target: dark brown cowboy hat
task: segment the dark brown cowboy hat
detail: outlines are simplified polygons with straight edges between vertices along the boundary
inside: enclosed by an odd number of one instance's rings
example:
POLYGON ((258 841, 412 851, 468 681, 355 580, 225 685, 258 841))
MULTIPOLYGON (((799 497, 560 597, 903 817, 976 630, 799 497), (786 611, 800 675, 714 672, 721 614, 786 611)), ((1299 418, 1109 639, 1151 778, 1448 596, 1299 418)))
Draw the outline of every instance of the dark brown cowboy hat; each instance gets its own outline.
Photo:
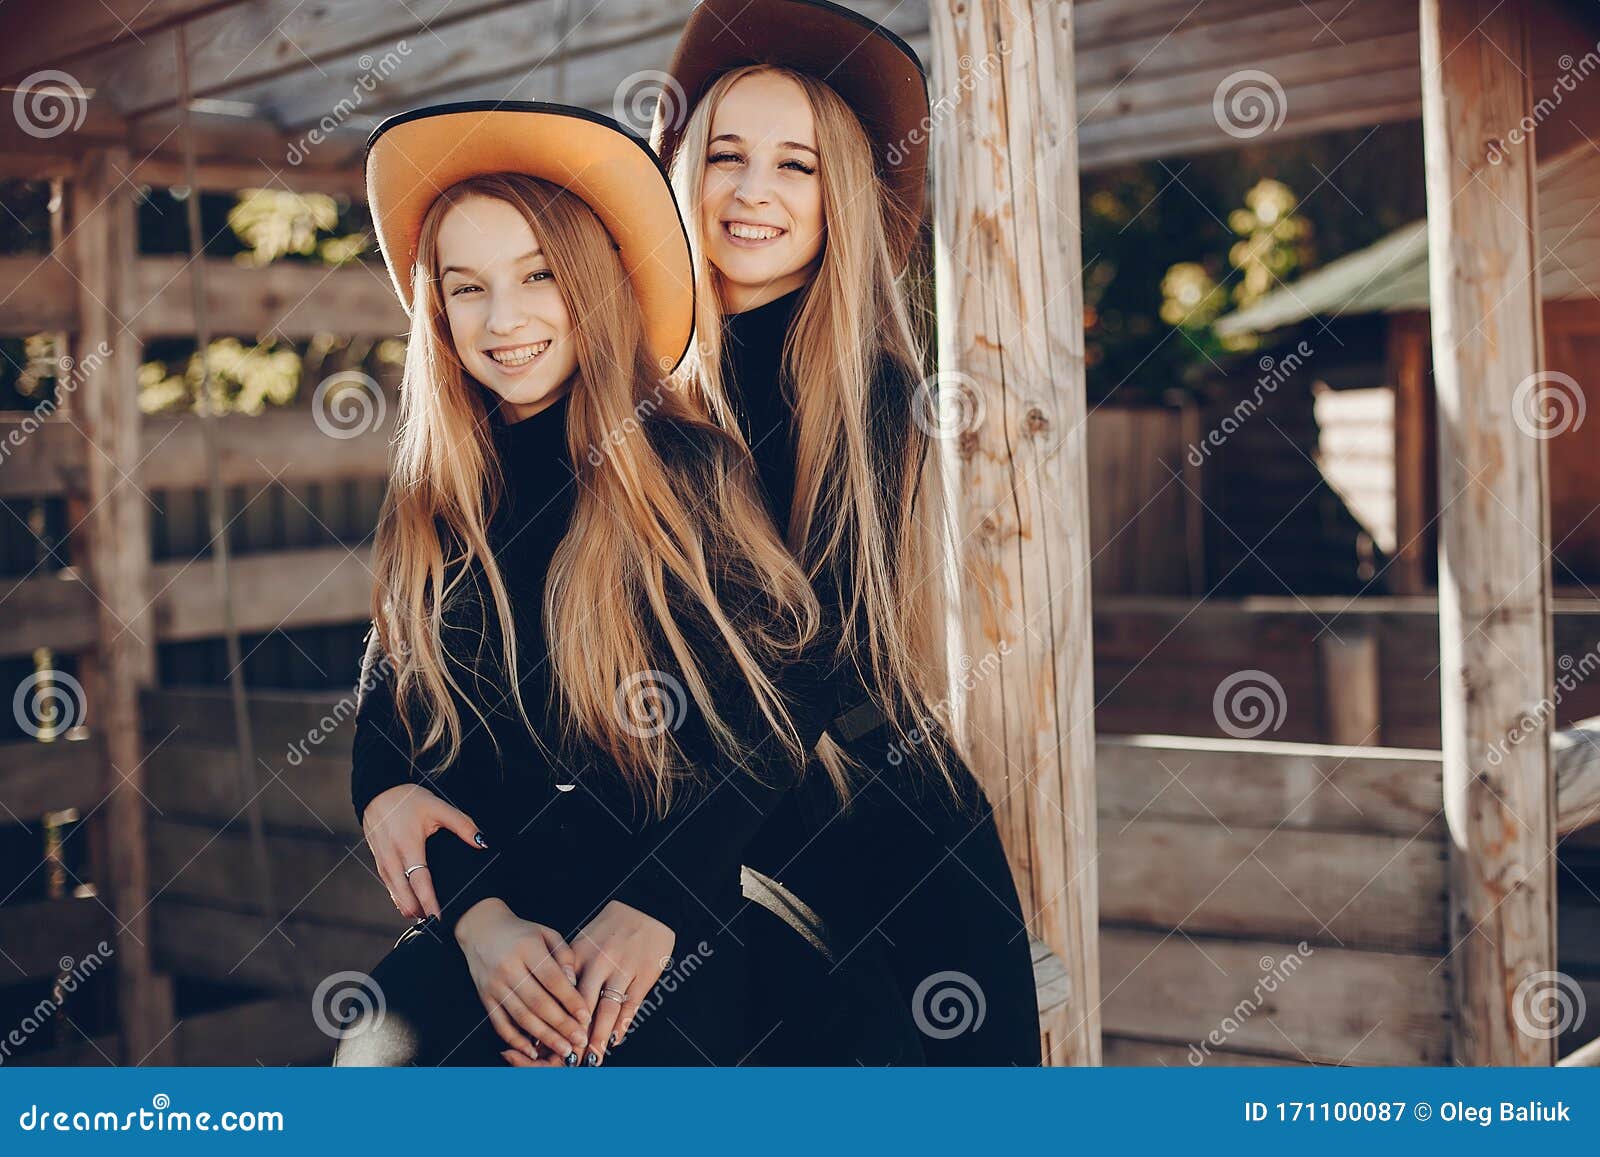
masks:
POLYGON ((831 86, 858 116, 873 142, 878 168, 888 191, 905 209, 904 219, 892 221, 889 242, 898 269, 904 267, 915 243, 924 208, 930 114, 925 75, 916 53, 897 35, 845 7, 821 0, 701 0, 690 16, 669 68, 670 81, 657 103, 652 139, 665 165, 670 165, 690 113, 721 74, 749 64, 771 64, 811 75, 831 86))
POLYGON ((412 304, 411 274, 423 218, 439 194, 468 177, 501 172, 522 173, 549 181, 577 195, 597 214, 617 246, 643 312, 650 347, 664 374, 675 368, 687 350, 693 329, 694 291, 689 242, 665 172, 648 145, 606 117, 581 108, 541 102, 481 101, 428 106, 399 114, 381 123, 368 138, 365 168, 369 206, 381 250, 398 296, 409 314, 412 304))

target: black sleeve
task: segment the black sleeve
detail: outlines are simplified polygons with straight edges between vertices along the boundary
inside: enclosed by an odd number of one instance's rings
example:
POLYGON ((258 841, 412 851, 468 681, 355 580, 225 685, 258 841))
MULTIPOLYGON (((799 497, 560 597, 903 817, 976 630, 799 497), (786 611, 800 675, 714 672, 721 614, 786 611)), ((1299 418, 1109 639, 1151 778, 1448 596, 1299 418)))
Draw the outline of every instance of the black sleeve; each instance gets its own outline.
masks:
POLYGON ((408 741, 396 711, 392 691, 392 664, 383 650, 375 622, 368 632, 356 690, 356 716, 351 777, 351 796, 358 824, 362 822, 367 807, 376 796, 393 787, 414 781, 408 741))
MULTIPOLYGON (((417 782, 477 818, 476 809, 442 791, 436 779, 416 773, 409 740, 397 710, 393 692, 393 665, 382 648, 375 625, 369 633, 357 693, 356 725, 352 763, 352 800, 359 825, 374 798, 391 787, 417 782)), ((461 915, 480 900, 499 894, 498 857, 487 851, 471 848, 453 831, 443 830, 429 838, 424 849, 429 873, 441 910, 441 924, 452 934, 461 915)))

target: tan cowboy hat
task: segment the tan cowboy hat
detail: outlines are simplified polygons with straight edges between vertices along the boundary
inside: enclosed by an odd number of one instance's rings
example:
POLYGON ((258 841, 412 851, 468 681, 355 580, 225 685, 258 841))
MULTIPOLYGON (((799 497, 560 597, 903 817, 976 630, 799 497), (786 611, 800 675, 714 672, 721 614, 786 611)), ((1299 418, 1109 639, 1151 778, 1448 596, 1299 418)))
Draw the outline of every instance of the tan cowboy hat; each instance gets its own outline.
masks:
POLYGON ((873 142, 877 166, 888 190, 906 210, 904 221, 894 220, 889 242, 898 269, 904 267, 915 244, 924 210, 930 113, 925 75, 916 53, 896 34, 847 8, 821 0, 702 0, 690 15, 668 71, 671 80, 658 99, 652 137, 663 163, 670 166, 689 115, 719 75, 749 64, 772 64, 808 74, 830 85, 855 112, 873 142))
POLYGON ((397 294, 409 314, 412 307, 412 271, 423 217, 438 195, 468 177, 499 172, 522 173, 549 181, 576 194, 597 214, 617 246, 640 304, 650 345, 663 374, 675 369, 690 345, 694 313, 694 285, 688 238, 664 170, 648 146, 609 118, 580 108, 541 102, 485 101, 433 105, 398 114, 379 125, 368 138, 365 167, 368 201, 381 250, 397 294))

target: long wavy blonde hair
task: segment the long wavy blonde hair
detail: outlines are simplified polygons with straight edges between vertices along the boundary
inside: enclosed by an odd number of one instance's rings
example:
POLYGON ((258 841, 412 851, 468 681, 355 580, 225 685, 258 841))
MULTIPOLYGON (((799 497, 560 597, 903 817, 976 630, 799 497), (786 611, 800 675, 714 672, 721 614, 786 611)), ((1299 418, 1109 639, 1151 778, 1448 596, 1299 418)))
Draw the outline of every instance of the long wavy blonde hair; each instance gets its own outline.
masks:
MULTIPOLYGON (((821 260, 786 336, 783 357, 795 412, 795 494, 786 539, 813 581, 837 586, 843 625, 839 656, 853 661, 869 694, 901 736, 928 719, 933 704, 944 699, 945 639, 941 617, 947 577, 938 571, 939 545, 949 533, 938 486, 923 483, 929 437, 912 416, 923 360, 888 241, 894 223, 908 211, 887 191, 874 166, 871 142, 857 117, 833 89, 813 76, 768 64, 734 68, 717 79, 689 115, 669 172, 688 222, 697 280, 697 345, 679 372, 706 394, 710 411, 734 429, 721 370, 723 302, 719 275, 706 256, 700 203, 712 123, 722 99, 740 79, 763 72, 788 77, 803 89, 815 120, 825 229, 821 260)), ((829 742, 818 750, 837 784, 841 782, 841 753, 829 742)), ((942 750, 929 752, 949 780, 942 750)))
MULTIPOLYGON (((646 343, 643 317, 622 262, 601 222, 582 200, 558 186, 522 174, 502 173, 462 181, 437 198, 423 222, 413 274, 414 304, 401 388, 396 448, 375 542, 374 616, 385 653, 395 657, 395 699, 416 753, 438 748, 440 770, 455 764, 464 735, 458 696, 487 728, 488 720, 447 662, 441 632, 450 600, 493 601, 503 673, 519 671, 512 609, 487 530, 506 493, 488 422, 494 396, 467 375, 453 345, 438 275, 438 235, 448 209, 471 196, 498 199, 520 211, 536 234, 575 324, 577 367, 568 402, 567 437, 576 479, 575 513, 551 563, 542 610, 564 737, 581 734, 610 756, 655 809, 666 811, 675 781, 688 772, 673 726, 641 727, 620 702, 625 688, 666 668, 681 677, 713 738, 734 758, 751 736, 738 733, 715 701, 706 659, 723 660, 744 679, 763 720, 798 758, 800 740, 770 671, 807 643, 817 627, 817 602, 759 502, 755 471, 741 442, 709 418, 697 394, 661 381, 646 343), (714 655, 697 655, 685 625, 720 643, 714 655), (428 726, 419 744, 412 731, 410 707, 420 706, 428 726)), ((542 725, 529 715, 515 675, 479 678, 473 668, 475 687, 507 685, 518 716, 537 742, 542 725)), ((479 659, 488 631, 479 631, 479 659)))

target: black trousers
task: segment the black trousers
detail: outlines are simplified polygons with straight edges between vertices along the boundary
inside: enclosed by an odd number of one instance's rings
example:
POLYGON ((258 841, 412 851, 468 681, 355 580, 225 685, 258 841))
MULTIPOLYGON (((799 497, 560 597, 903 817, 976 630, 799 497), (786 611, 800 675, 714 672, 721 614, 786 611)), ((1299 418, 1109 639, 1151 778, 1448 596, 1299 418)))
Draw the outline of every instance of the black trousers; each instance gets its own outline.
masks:
MULTIPOLYGON (((759 903, 745 903, 726 927, 675 945, 674 961, 643 1005, 631 1031, 607 1056, 606 1066, 824 1065, 922 1065, 921 1038, 881 957, 868 953, 836 972, 820 948, 821 929, 810 925, 803 906, 777 887, 759 903), (764 1022, 747 999, 752 958, 777 972, 757 982, 789 985, 793 999, 763 1001, 763 1007, 779 1006, 778 1015, 764 1022)), ((371 972, 369 1006, 338 1043, 332 1063, 338 1067, 502 1066, 504 1044, 489 1022, 459 946, 432 921, 409 928, 371 972)))
POLYGON ((792 953, 765 954, 763 941, 752 942, 752 1019, 758 1025, 782 1021, 789 1029, 773 1035, 764 1051, 770 1063, 828 1063, 828 1044, 785 1013, 785 1008, 826 1004, 826 989, 844 971, 893 977, 893 995, 917 1027, 926 1064, 941 1066, 1038 1066, 1042 1054, 1029 936, 990 804, 965 762, 948 749, 959 792, 953 796, 923 748, 893 741, 886 727, 851 745, 859 784, 851 809, 842 811, 823 773, 809 774, 763 828, 746 859, 758 872, 777 881, 817 913, 827 930, 828 968, 797 967, 792 953))

